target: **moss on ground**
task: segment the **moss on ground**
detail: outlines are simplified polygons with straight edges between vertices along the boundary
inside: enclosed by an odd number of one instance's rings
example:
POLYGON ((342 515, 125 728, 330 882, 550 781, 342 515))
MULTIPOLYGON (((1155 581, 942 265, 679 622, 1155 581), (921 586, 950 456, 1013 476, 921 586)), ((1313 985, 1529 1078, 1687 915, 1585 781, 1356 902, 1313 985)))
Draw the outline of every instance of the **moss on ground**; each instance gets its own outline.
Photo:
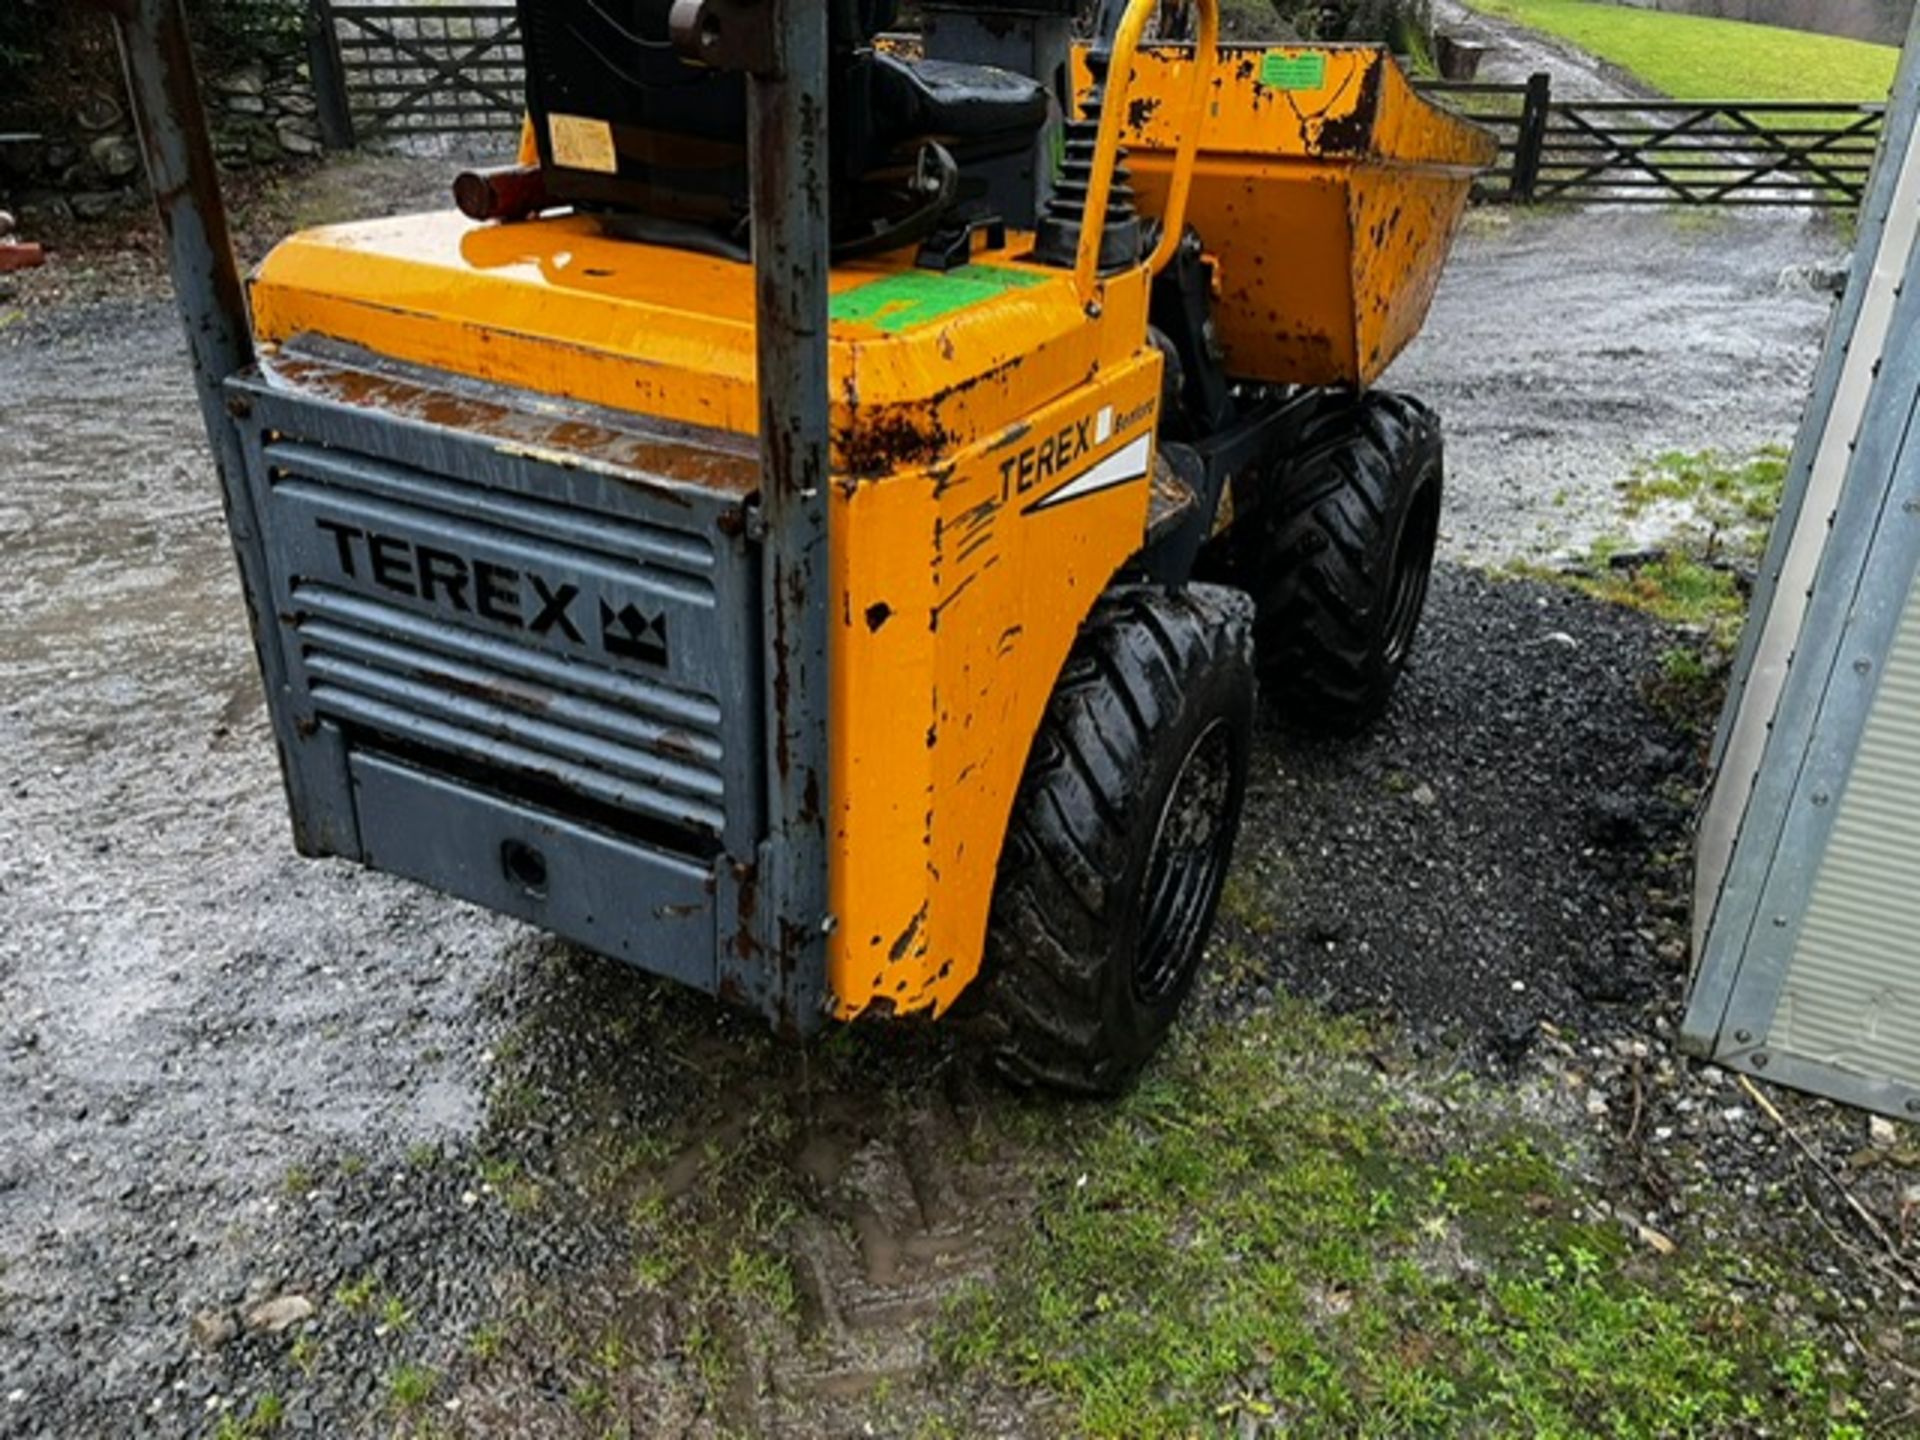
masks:
POLYGON ((1744 459, 1734 460, 1716 451, 1670 452, 1638 468, 1622 488, 1628 517, 1638 518, 1666 503, 1685 507, 1696 525, 1706 528, 1711 537, 1729 536, 1756 553, 1780 504, 1790 458, 1786 446, 1766 446, 1744 459))
POLYGON ((1552 1141, 1465 1084, 1412 1110, 1373 1062, 1382 1039, 1299 1004, 1241 1023, 1187 1036, 1133 1097, 1116 1109, 1051 1110, 1038 1229, 993 1281, 955 1303, 938 1338, 941 1355, 959 1376, 1017 1389, 1061 1411, 1066 1433, 1137 1437, 1231 1433, 1248 1423, 1295 1435, 1861 1435, 1856 1381, 1809 1329, 1781 1320, 1733 1283, 1742 1265, 1716 1253, 1658 1255, 1599 1216, 1552 1141))
POLYGON ((1662 538, 1650 547, 1619 533, 1601 535, 1569 566, 1556 568, 1525 561, 1511 568, 1520 577, 1568 584, 1597 599, 1639 610, 1681 630, 1688 638, 1665 652, 1652 699, 1683 726, 1696 724, 1714 708, 1748 610, 1750 583, 1764 553, 1789 468, 1790 453, 1784 446, 1767 446, 1741 459, 1714 451, 1670 452, 1639 466, 1620 486, 1623 522, 1662 538))

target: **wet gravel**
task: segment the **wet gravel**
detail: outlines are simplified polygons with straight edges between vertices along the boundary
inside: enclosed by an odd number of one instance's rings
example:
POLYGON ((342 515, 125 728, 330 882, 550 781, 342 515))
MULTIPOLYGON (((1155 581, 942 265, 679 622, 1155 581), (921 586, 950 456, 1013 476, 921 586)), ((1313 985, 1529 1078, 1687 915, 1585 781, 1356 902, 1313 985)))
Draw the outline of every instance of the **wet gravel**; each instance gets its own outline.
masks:
MULTIPOLYGON (((1851 241, 1831 216, 1810 210, 1546 206, 1535 208, 1483 207, 1472 211, 1443 277, 1427 328, 1395 364, 1386 381, 1426 397, 1446 417, 1455 484, 1443 542, 1447 554, 1483 566, 1583 550, 1600 534, 1627 530, 1616 515, 1614 488, 1631 467, 1671 451, 1721 450, 1736 460, 1762 445, 1789 442, 1797 428, 1832 307, 1831 277, 1844 268, 1851 241)), ((1480 78, 1510 83, 1547 70, 1557 96, 1616 100, 1644 93, 1617 69, 1537 34, 1481 17, 1443 0, 1441 23, 1488 46, 1480 78)))
POLYGON ((1697 748, 1656 706, 1650 685, 1674 633, 1641 615, 1547 584, 1497 579, 1449 565, 1438 572, 1416 659, 1387 718, 1363 741, 1317 739, 1274 728, 1250 800, 1240 876, 1226 908, 1256 954, 1269 954, 1268 981, 1335 1007, 1381 1013, 1426 1036, 1459 1041, 1480 1057, 1513 1059, 1530 1048, 1542 1019, 1587 1031, 1611 1015, 1625 1022, 1677 972, 1679 955, 1657 925, 1683 912, 1655 858, 1684 850, 1690 785, 1697 779, 1697 748))
MULTIPOLYGON (((175 656, 173 688, 109 646, 83 674, 97 682, 132 663, 144 704, 88 716, 98 738, 90 751, 50 745, 71 680, 12 710, 9 754, 52 758, 65 773, 49 792, 15 778, 6 816, 10 918, 0 969, 10 1027, 0 1058, 0 1402, 0 1435, 100 1434, 134 1415, 154 1434, 197 1434, 223 1406, 266 1393, 288 1396, 290 1434, 384 1433, 391 1376, 410 1363, 442 1378, 435 1414, 462 1433, 570 1433, 578 1346, 525 1318, 541 1296, 564 1295, 582 1330, 627 1311, 631 1238, 624 1204, 580 1181, 579 1149, 631 1142, 697 1154, 703 1137, 728 1134, 733 1094, 787 1089, 809 1098, 803 1156, 820 1144, 905 1165, 929 1116, 951 1113, 947 1089, 919 1083, 903 1118, 861 1104, 892 1068, 936 1072, 954 1060, 938 1036, 823 1083, 746 1019, 420 891, 285 854, 264 727, 193 691, 209 672, 175 656), (508 1362, 475 1360, 472 1337, 492 1326, 514 1335, 508 1362), (134 744, 156 713, 189 719, 154 743, 134 744), (276 1332, 270 1302, 316 1313, 276 1332), (99 909, 125 918, 101 929, 77 919, 99 909)), ((1311 741, 1270 723, 1207 1010, 1243 1012, 1282 986, 1338 1006, 1398 1016, 1415 1044, 1506 1067, 1535 1046, 1540 1019, 1582 1034, 1629 1027, 1674 978, 1630 932, 1646 905, 1643 856, 1678 836, 1680 809, 1644 797, 1688 764, 1684 743, 1650 708, 1640 687, 1664 638, 1658 626, 1558 590, 1447 568, 1439 577, 1418 666, 1383 726, 1361 741, 1311 741)), ((648 1364, 634 1367, 625 1413, 674 1415, 656 1434, 751 1422, 760 1412, 684 1413, 688 1318, 668 1305, 639 1328, 657 1338, 648 1364)), ((884 1166, 852 1175, 849 1212, 888 1209, 884 1166)), ((1008 1099, 976 1083, 966 1103, 982 1124, 1008 1099)), ((858 1356, 862 1336, 828 1335, 858 1356)), ((218 652, 223 631, 195 629, 218 652)))
POLYGON ((1429 326, 1389 372, 1387 383, 1420 394, 1445 416, 1454 487, 1443 540, 1445 554, 1484 566, 1583 550, 1601 533, 1632 533, 1617 514, 1616 486, 1635 466, 1668 453, 1716 449, 1737 460, 1766 445, 1790 443, 1798 425, 1834 299, 1821 277, 1844 260, 1845 243, 1825 218, 1760 211, 1697 215, 1661 210, 1598 208, 1537 212, 1486 209, 1473 212, 1438 292, 1429 326))

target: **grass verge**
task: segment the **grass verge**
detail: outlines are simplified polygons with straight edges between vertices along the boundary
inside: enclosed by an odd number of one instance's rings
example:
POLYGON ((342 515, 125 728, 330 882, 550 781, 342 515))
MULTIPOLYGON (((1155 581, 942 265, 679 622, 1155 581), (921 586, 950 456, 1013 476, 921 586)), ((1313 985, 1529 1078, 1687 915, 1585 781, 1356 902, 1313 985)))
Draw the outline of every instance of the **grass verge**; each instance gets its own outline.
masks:
POLYGON ((1847 1368, 1835 1364, 1811 1329, 1778 1317, 1753 1289, 1752 1257, 1653 1252, 1631 1239, 1572 1178, 1561 1145, 1462 1081, 1446 1099, 1411 1110, 1373 1062, 1377 1041, 1363 1028, 1294 1004, 1236 1026, 1190 1035, 1123 1106, 1047 1115, 1050 1151, 1038 1230, 998 1275, 954 1305, 937 1343, 947 1364, 978 1381, 1013 1386, 1060 1412, 1061 1433, 1138 1437, 1258 1432, 1349 1437, 1427 1434, 1859 1436, 1864 1413, 1847 1368))
POLYGON ((1786 100, 1877 101, 1888 98, 1899 57, 1897 48, 1755 24, 1647 10, 1589 0, 1470 0, 1473 8, 1554 35, 1624 69, 1662 93, 1684 100, 1743 98, 1786 100))

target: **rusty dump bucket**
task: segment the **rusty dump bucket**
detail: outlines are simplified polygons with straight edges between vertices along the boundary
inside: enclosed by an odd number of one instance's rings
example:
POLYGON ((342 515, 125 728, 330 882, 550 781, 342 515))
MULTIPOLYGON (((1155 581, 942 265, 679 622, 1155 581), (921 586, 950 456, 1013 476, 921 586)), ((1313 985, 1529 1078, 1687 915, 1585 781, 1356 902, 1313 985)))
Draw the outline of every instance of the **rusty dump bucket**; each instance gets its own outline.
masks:
MULTIPOLYGON (((1274 383, 1363 385, 1377 378, 1423 323, 1474 178, 1498 157, 1491 133, 1419 97, 1389 54, 1377 47, 1227 47, 1204 115, 1188 219, 1219 264, 1221 292, 1216 312, 1231 374, 1274 383)), ((1194 57, 1185 46, 1142 50, 1129 91, 1127 145, 1143 212, 1157 213, 1165 195, 1194 57)))

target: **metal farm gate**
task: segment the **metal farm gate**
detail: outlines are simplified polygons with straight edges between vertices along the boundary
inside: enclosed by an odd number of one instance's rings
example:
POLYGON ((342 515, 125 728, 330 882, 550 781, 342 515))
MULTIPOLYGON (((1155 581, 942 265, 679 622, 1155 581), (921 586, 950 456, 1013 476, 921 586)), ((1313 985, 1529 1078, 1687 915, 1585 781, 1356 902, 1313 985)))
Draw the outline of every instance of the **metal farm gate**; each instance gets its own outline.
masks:
POLYGON ((361 4, 351 0, 309 0, 307 39, 325 141, 335 149, 367 141, 448 143, 461 140, 507 139, 518 131, 524 106, 524 58, 517 13, 512 3, 446 4, 361 4))
POLYGON ((1489 202, 1857 207, 1863 198, 1885 119, 1885 104, 1849 102, 1610 100, 1554 100, 1549 76, 1541 72, 1525 83, 1429 82, 1418 88, 1494 130, 1501 140, 1501 162, 1482 182, 1476 195, 1489 202))

